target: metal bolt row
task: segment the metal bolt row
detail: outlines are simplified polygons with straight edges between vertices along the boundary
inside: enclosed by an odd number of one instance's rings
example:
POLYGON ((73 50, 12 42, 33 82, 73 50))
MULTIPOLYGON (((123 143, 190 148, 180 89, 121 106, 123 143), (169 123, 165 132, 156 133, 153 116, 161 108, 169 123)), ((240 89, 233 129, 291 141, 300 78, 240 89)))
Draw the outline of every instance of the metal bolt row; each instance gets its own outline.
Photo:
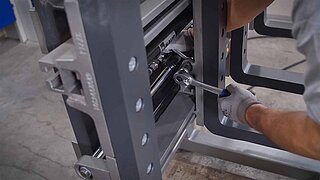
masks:
MULTIPOLYGON (((138 63, 136 57, 131 57, 129 61, 128 66, 129 72, 132 72, 136 70, 137 68, 138 63)), ((142 111, 144 106, 144 103, 142 98, 139 98, 136 102, 135 109, 137 113, 142 111)), ((149 135, 150 134, 146 133, 142 136, 141 143, 141 145, 144 146, 148 143, 149 139, 149 135)), ((147 166, 146 173, 149 174, 153 171, 153 167, 154 167, 152 162, 147 166)))

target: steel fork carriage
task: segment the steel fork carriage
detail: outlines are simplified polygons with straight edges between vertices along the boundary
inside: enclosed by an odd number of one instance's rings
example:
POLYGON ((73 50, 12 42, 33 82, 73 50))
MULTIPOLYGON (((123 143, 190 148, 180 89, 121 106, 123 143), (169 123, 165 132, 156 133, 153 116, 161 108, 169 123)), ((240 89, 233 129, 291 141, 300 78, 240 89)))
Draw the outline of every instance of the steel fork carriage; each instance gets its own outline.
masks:
POLYGON ((163 49, 183 30, 193 25, 195 37, 194 47, 194 59, 192 73, 196 79, 209 85, 223 89, 225 88, 225 77, 230 75, 239 82, 292 92, 301 93, 303 89, 300 75, 278 73, 274 78, 267 77, 264 73, 270 73, 263 67, 259 68, 241 64, 240 60, 245 58, 246 34, 247 30, 243 28, 232 32, 230 55, 230 41, 225 30, 226 22, 227 0, 197 0, 192 2, 188 0, 149 0, 145 1, 131 0, 66 0, 53 3, 36 1, 37 20, 43 25, 39 31, 46 40, 43 45, 51 52, 40 60, 40 66, 43 71, 53 73, 46 83, 49 89, 63 95, 67 110, 77 141, 73 143, 78 159, 74 169, 84 179, 162 179, 162 173, 175 152, 180 148, 247 165, 299 179, 316 179, 320 170, 320 162, 289 153, 278 148, 259 133, 243 125, 234 123, 223 116, 218 107, 217 96, 198 88, 188 93, 183 93, 183 88, 173 82, 173 76, 181 67, 186 57, 178 53, 165 53, 163 49), (62 22, 68 22, 67 26, 54 25, 53 29, 47 28, 58 18, 63 18, 62 22), (53 43, 52 36, 60 37, 59 33, 65 35, 53 43), (244 77, 249 81, 244 81, 244 77))

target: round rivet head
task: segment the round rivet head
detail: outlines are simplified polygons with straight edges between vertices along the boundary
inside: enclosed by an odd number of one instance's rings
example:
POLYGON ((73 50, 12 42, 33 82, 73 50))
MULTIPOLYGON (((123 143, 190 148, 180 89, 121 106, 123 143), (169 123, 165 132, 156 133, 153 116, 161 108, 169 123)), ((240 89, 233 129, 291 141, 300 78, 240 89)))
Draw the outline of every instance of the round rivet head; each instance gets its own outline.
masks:
POLYGON ((135 57, 131 57, 128 65, 129 71, 131 72, 135 70, 137 65, 137 59, 135 57))
POLYGON ((147 143, 149 139, 149 137, 148 133, 145 133, 142 138, 142 146, 145 146, 147 143))
POLYGON ((136 103, 136 112, 140 112, 142 110, 143 106, 143 99, 141 98, 139 98, 136 103))
POLYGON ((92 179, 92 174, 90 170, 85 167, 84 168, 83 166, 79 168, 79 173, 82 178, 87 179, 92 179))
POLYGON ((150 163, 147 168, 147 174, 151 174, 151 171, 152 173, 154 166, 153 168, 153 163, 150 163))

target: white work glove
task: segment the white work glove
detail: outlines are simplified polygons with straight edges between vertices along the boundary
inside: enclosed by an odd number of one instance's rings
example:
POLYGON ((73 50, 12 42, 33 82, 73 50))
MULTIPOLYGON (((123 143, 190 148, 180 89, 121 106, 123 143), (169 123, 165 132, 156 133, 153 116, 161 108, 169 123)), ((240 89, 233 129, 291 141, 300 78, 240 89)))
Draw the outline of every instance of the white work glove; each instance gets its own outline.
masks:
POLYGON ((218 100, 221 109, 224 115, 229 118, 235 121, 238 121, 244 124, 248 124, 246 120, 246 112, 249 107, 254 104, 261 104, 253 93, 245 89, 243 89, 233 84, 229 84, 226 88, 231 94, 230 96, 224 97, 219 97, 218 100))
POLYGON ((192 28, 187 29, 189 30, 184 30, 177 36, 175 42, 174 40, 171 44, 170 43, 166 49, 169 50, 176 49, 174 50, 179 50, 180 52, 184 52, 192 50, 193 46, 194 48, 193 30, 192 28))

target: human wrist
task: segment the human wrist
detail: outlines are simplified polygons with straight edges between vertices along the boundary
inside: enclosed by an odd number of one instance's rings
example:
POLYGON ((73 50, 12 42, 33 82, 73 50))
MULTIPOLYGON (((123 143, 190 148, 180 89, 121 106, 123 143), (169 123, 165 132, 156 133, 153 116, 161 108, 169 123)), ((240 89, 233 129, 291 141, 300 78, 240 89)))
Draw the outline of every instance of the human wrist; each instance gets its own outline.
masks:
POLYGON ((263 116, 264 116, 265 112, 267 109, 268 108, 261 104, 254 104, 247 108, 246 113, 246 120, 249 126, 257 130, 261 129, 259 125, 261 121, 263 116))

